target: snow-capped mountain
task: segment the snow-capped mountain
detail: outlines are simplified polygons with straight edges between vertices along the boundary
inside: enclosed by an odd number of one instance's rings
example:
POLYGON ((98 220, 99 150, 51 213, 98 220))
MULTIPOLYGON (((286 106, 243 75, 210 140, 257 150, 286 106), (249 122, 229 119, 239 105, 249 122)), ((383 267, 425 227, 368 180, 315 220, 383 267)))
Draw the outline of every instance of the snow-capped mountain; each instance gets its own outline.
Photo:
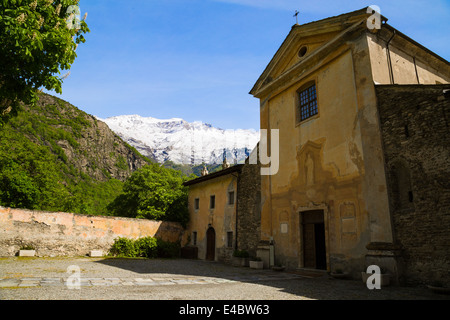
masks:
POLYGON ((227 159, 230 163, 241 162, 248 156, 259 140, 259 132, 255 130, 223 130, 199 121, 190 123, 180 118, 175 118, 164 120, 136 115, 124 115, 103 119, 98 119, 104 122, 118 135, 125 141, 137 149, 140 153, 161 163, 169 160, 179 164, 188 164, 197 165, 202 163, 213 164, 222 164, 224 151, 226 152, 227 159))

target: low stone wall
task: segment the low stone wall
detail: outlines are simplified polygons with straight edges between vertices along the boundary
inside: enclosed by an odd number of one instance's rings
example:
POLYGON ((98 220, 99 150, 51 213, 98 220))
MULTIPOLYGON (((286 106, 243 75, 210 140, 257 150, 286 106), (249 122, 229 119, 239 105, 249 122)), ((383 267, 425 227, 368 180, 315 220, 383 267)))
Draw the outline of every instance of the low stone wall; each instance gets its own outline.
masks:
POLYGON ((30 245, 36 248, 36 256, 85 256, 92 250, 101 250, 106 253, 113 243, 115 238, 122 237, 133 239, 150 236, 173 242, 180 241, 184 230, 179 223, 114 217, 92 216, 58 212, 44 212, 0 207, 0 256, 12 256, 16 255, 21 246, 30 245))

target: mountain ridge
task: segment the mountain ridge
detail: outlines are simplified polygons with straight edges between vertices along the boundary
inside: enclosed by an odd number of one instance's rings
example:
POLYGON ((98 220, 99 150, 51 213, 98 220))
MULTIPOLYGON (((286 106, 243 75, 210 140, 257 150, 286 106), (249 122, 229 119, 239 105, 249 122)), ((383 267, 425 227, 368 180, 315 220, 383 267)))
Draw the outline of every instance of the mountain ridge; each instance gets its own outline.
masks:
POLYGON ((100 121, 105 122, 118 136, 138 150, 142 154, 161 163, 171 161, 177 164, 199 165, 203 163, 208 164, 222 164, 224 153, 229 162, 242 163, 248 156, 259 140, 259 132, 253 129, 221 129, 200 121, 188 122, 181 118, 161 119, 134 114, 132 115, 123 115, 110 117, 105 119, 97 117, 100 121))

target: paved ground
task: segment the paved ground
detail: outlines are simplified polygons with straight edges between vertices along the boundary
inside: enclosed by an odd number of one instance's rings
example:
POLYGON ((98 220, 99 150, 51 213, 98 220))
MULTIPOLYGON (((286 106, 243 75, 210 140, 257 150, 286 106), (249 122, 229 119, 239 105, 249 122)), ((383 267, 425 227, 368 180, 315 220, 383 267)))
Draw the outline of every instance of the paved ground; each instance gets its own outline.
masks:
POLYGON ((220 263, 196 260, 134 259, 72 258, 15 258, 0 258, 0 299, 5 300, 313 300, 360 299, 369 300, 373 299, 380 300, 450 300, 450 296, 431 293, 427 288, 386 287, 379 290, 370 290, 360 281, 334 279, 326 275, 315 277, 287 272, 276 272, 269 270, 257 270, 241 267, 234 267, 220 263))

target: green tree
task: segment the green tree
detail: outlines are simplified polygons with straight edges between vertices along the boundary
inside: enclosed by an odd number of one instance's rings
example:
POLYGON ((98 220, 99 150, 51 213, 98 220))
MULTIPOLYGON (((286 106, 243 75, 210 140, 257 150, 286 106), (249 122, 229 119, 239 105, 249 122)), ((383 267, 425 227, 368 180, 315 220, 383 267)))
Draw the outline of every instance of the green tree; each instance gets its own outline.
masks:
POLYGON ((189 216, 187 204, 187 189, 182 183, 188 179, 181 172, 163 167, 158 164, 151 164, 144 167, 133 173, 131 177, 127 179, 123 186, 123 191, 108 207, 112 215, 136 218, 143 218, 155 220, 174 221, 179 222, 185 226, 189 220, 189 216))
POLYGON ((60 181, 60 165, 47 147, 34 144, 26 138, 16 134, 11 130, 2 130, 0 133, 0 162, 0 205, 16 208, 24 208, 42 210, 57 210, 62 199, 67 199, 69 194, 60 181))
POLYGON ((8 160, 8 163, 0 163, 0 203, 8 204, 8 206, 13 207, 35 209, 39 194, 39 191, 30 177, 25 172, 21 171, 19 165, 8 160))
POLYGON ((37 90, 43 87, 49 90, 54 90, 58 93, 62 93, 62 83, 61 70, 69 70, 77 55, 75 51, 78 44, 86 42, 82 34, 89 32, 87 24, 79 19, 78 0, 0 0, 0 124, 12 115, 17 113, 17 108, 20 101, 29 104, 34 104, 38 100, 37 90))

